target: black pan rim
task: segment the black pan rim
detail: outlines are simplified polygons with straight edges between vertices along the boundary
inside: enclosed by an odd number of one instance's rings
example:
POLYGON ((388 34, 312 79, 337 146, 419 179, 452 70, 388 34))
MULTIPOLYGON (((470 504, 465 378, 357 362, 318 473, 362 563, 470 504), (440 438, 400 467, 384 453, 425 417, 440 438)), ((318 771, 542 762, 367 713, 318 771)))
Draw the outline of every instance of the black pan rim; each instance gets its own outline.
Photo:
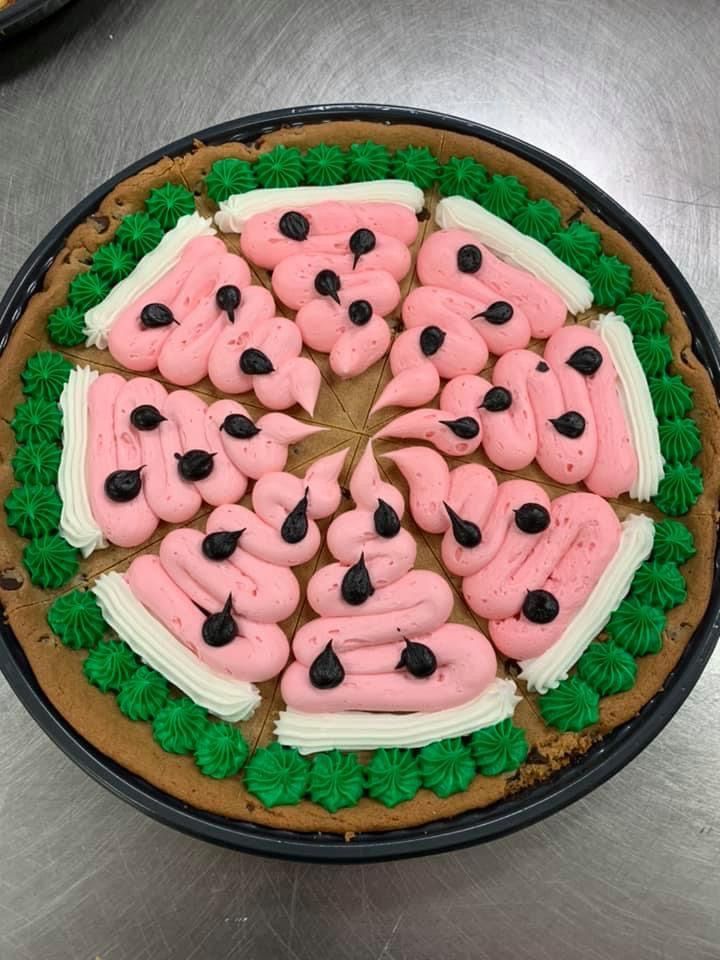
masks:
MULTIPOLYGON (((540 784, 492 806, 418 827, 356 835, 349 843, 339 834, 305 833, 260 826, 215 815, 180 802, 112 761, 79 735, 44 695, 12 630, 6 622, 0 623, 0 668, 20 701, 47 735, 83 770, 110 791, 163 824, 213 843, 254 854, 308 862, 358 863, 414 857, 461 848, 502 837, 556 813, 595 789, 624 767, 656 737, 684 702, 706 666, 720 635, 720 550, 716 550, 712 591, 707 610, 665 686, 635 717, 610 733, 576 761, 540 784)), ((216 125, 163 146, 125 168, 88 195, 55 225, 19 270, 0 303, 0 354, 30 297, 35 292, 68 233, 95 210, 104 196, 123 180, 165 156, 176 156, 191 150, 195 140, 215 144, 233 140, 250 142, 281 127, 344 120, 366 120, 390 124, 412 123, 474 136, 510 151, 553 175, 576 194, 582 204, 624 235, 654 267, 673 294, 691 331, 694 351, 711 376, 716 392, 720 395, 720 344, 700 303, 675 264, 644 227, 609 196, 566 163, 541 150, 482 124, 445 114, 401 106, 345 103, 290 108, 257 114, 216 125)))

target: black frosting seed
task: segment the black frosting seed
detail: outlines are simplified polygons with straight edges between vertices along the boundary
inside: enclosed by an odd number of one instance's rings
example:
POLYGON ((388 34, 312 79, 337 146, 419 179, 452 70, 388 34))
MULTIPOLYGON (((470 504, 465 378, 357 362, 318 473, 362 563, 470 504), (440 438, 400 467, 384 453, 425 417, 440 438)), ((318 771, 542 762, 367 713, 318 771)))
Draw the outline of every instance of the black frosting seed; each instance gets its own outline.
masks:
POLYGON ((473 319, 481 318, 494 325, 503 325, 512 319, 514 311, 512 306, 507 301, 497 301, 490 304, 484 311, 473 316, 473 319))
POLYGON ((549 422, 552 423, 557 432, 566 437, 573 439, 580 437, 584 432, 586 424, 585 418, 579 413, 575 411, 569 411, 556 418, 551 418, 549 422))
POLYGON ((498 386, 492 388, 486 393, 480 406, 481 409, 485 409, 490 412, 501 412, 509 409, 512 403, 512 396, 509 390, 503 387, 498 386))
POLYGON ((364 326, 369 322, 372 316, 372 308, 370 303, 366 300, 361 299, 353 301, 348 308, 348 316, 351 323, 356 326, 364 326))
POLYGON ((144 404, 136 407, 131 411, 129 419, 133 427, 141 431, 150 431, 156 429, 160 423, 167 420, 154 405, 148 404, 144 404))
POLYGON ((210 453, 204 450, 198 449, 192 449, 181 455, 175 452, 175 458, 177 461, 178 472, 183 479, 187 481, 197 481, 205 479, 210 475, 213 469, 215 453, 210 453))
POLYGON ((437 662, 433 651, 425 644, 404 638, 406 645, 402 652, 396 669, 406 669, 414 677, 421 679, 431 676, 437 670, 437 662))
POLYGON ((515 512, 515 522, 517 527, 523 532, 530 534, 537 534, 543 532, 550 525, 550 514, 548 510, 540 504, 532 502, 528 502, 520 506, 515 512))
POLYGON ((219 308, 227 313, 230 322, 234 324, 235 318, 235 311, 240 304, 241 296, 239 288, 234 285, 223 285, 216 291, 216 302, 219 308))
POLYGON ((161 303, 151 303, 143 306, 140 316, 140 320, 142 325, 147 328, 159 328, 178 322, 169 307, 161 303))
POLYGON ((354 606, 362 605, 375 592, 365 562, 364 553, 362 553, 359 560, 345 572, 341 585, 341 594, 345 602, 354 606))
POLYGON ((374 527, 379 536, 388 539, 396 536, 402 527, 397 513, 392 506, 382 499, 378 499, 378 505, 374 513, 374 527))
POLYGON ((431 356, 438 352, 445 340, 447 334, 442 329, 434 325, 431 325, 424 328, 420 335, 419 342, 422 353, 426 356, 431 356))
POLYGON ((340 685, 344 681, 345 673, 342 664, 332 648, 332 641, 330 641, 323 650, 315 659, 309 668, 309 678, 312 685, 318 689, 331 689, 340 685))
POLYGON ((225 560, 229 558, 236 549, 240 537, 244 532, 244 528, 236 531, 220 531, 209 534, 203 539, 201 547, 203 554, 209 559, 215 561, 225 560))
POLYGON ((142 487, 141 470, 145 467, 141 466, 135 469, 120 469, 112 472, 105 478, 104 489, 109 499, 115 502, 129 502, 138 496, 142 487))
POLYGON ((591 376, 599 369, 603 361, 602 353, 594 347, 590 346, 584 346, 575 351, 566 362, 571 367, 584 376, 591 376))
POLYGON ((297 241, 304 241, 308 236, 310 225, 306 217, 302 214, 296 211, 288 211, 281 216, 278 226, 281 233, 289 239, 297 241))
POLYGON ((239 360, 241 371, 247 375, 266 375, 275 371, 272 362, 264 352, 256 348, 251 347, 243 351, 239 360))
POLYGON ((205 620, 202 627, 202 637, 205 643, 214 647, 224 646, 231 642, 238 634, 238 627, 232 615, 232 594, 230 594, 220 612, 209 615, 205 620))
POLYGON ((474 418, 469 416, 465 416, 454 420, 442 420, 439 422, 449 428, 458 438, 467 440, 475 438, 479 432, 479 422, 474 418))
POLYGON ((306 488, 303 496, 288 515, 282 525, 280 533, 282 538, 286 543, 293 544, 301 542, 307 534, 308 530, 307 510, 308 504, 308 488, 306 488))
POLYGON ((314 281, 314 285, 316 292, 323 296, 330 296, 336 303, 340 304, 338 293, 341 287, 341 282, 339 276, 333 271, 329 269, 324 269, 317 274, 314 281))
POLYGON ((545 624, 552 622, 557 616, 559 612, 559 605, 555 596, 551 593, 542 589, 528 591, 522 606, 522 614, 532 623, 545 624))
POLYGON ((536 370, 543 373, 548 372, 550 368, 546 362, 541 360, 536 366, 536 370))
POLYGON ((480 528, 474 522, 461 518, 446 502, 442 502, 450 519, 454 538, 459 545, 466 548, 473 548, 477 546, 481 543, 482 539, 480 528))
POLYGON ((249 439, 261 432, 260 428, 256 426, 250 418, 242 414, 229 414, 222 422, 219 429, 223 430, 227 435, 235 439, 249 439))
POLYGON ((372 251, 376 245, 376 239, 375 235, 371 230, 364 228, 358 228, 351 236, 349 242, 349 247, 354 256, 353 265, 354 270, 361 256, 372 251))
POLYGON ((479 248, 473 244, 466 244, 459 248, 457 255, 457 266, 459 271, 465 273, 474 273, 478 272, 482 264, 482 254, 479 248))

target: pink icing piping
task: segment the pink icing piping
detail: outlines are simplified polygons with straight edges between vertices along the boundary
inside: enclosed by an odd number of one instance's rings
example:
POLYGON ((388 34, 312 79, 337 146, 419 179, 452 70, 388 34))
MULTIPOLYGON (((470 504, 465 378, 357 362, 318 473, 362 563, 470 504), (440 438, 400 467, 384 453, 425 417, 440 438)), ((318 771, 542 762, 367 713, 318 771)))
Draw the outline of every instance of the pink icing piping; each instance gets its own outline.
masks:
POLYGON ((343 451, 317 460, 302 478, 282 472, 267 474, 257 482, 253 492, 254 512, 242 506, 220 507, 208 518, 206 533, 242 529, 238 522, 246 525, 235 551, 227 560, 212 561, 202 553, 203 533, 190 529, 173 530, 163 539, 158 557, 146 555, 134 559, 124 577, 137 600, 182 643, 213 670, 242 681, 259 682, 275 677, 286 664, 289 651, 288 641, 278 623, 292 614, 300 599, 299 583, 289 567, 310 560, 320 546, 320 536, 315 520, 330 515, 338 507, 341 496, 337 479, 347 451, 343 451), (232 598, 232 612, 239 634, 225 646, 213 647, 202 641, 202 627, 206 616, 200 608, 211 613, 219 611, 230 594, 232 598), (279 533, 284 518, 308 489, 308 535, 297 544, 285 544, 279 533), (280 543, 286 548, 280 561, 276 560, 280 543))
POLYGON ((381 538, 374 529, 373 514, 382 498, 402 516, 405 504, 399 492, 380 478, 370 442, 351 478, 351 493, 357 508, 336 518, 328 530, 327 545, 338 561, 319 570, 309 581, 307 599, 319 617, 300 628, 293 641, 294 662, 286 669, 281 682, 282 695, 288 706, 311 713, 353 710, 433 712, 464 703, 479 695, 496 675, 496 661, 492 647, 480 632, 463 625, 447 623, 453 604, 452 589, 442 577, 430 571, 413 570, 416 552, 414 538, 403 528, 394 538, 381 538), (363 555, 375 591, 360 608, 347 605, 340 593, 340 583, 346 570, 363 555), (318 690, 309 681, 309 667, 330 641, 346 672, 343 682, 332 690, 318 690), (403 637, 428 645, 435 655, 439 667, 429 678, 417 679, 405 670, 396 669, 405 645, 403 637))
POLYGON ((294 324, 286 318, 276 316, 272 295, 262 287, 251 285, 250 271, 242 258, 228 251, 219 238, 201 237, 190 241, 183 250, 179 261, 148 290, 125 307, 114 322, 108 334, 108 344, 112 356, 130 370, 145 372, 157 369, 171 384, 189 386, 208 376, 215 386, 227 393, 244 393, 253 390, 260 401, 271 410, 284 410, 298 402, 309 414, 313 413, 321 381, 319 370, 309 358, 301 357, 302 340, 294 324), (263 350, 275 368, 271 374, 250 376, 241 372, 239 362, 242 351, 251 347, 263 350), (145 329, 138 320, 143 307, 152 302, 162 303, 170 308, 177 323, 154 329, 145 329), (215 302, 218 288, 229 283, 242 291, 233 324, 215 302))
POLYGON ((584 482, 591 491, 604 497, 614 497, 631 489, 637 474, 638 462, 621 403, 614 364, 601 338, 587 327, 577 325, 560 328, 547 342, 543 357, 529 350, 514 350, 499 358, 492 372, 492 383, 478 376, 461 376, 447 382, 441 396, 440 410, 422 409, 395 419, 378 433, 380 437, 428 440, 444 453, 461 455, 460 445, 449 429, 440 423, 444 419, 470 416, 480 421, 481 431, 472 441, 464 441, 470 454, 482 444, 485 454, 498 467, 512 471, 527 467, 534 459, 549 477, 560 483, 584 482), (567 361, 578 348, 593 346, 604 358, 600 368, 591 376, 584 376, 568 365, 567 361), (579 438, 565 437, 552 426, 551 420, 570 410, 581 413, 585 420, 585 430, 579 438), (491 386, 503 386, 511 392, 512 402, 508 410, 492 412, 480 406, 491 386), (542 359, 550 369, 543 372, 537 368, 542 359))
POLYGON ((88 396, 88 438, 87 473, 90 504, 94 518, 109 541, 119 546, 130 547, 143 543, 155 530, 160 520, 176 523, 188 521, 197 511, 204 500, 213 506, 238 501, 246 491, 248 478, 255 479, 285 466, 289 446, 323 429, 302 423, 282 414, 272 413, 261 416, 256 424, 260 432, 250 439, 234 439, 219 427, 230 413, 248 416, 247 410, 235 401, 221 400, 208 406, 197 396, 186 391, 167 392, 158 381, 147 378, 136 378, 126 381, 117 374, 103 374, 92 383, 88 396), (133 469, 143 465, 141 492, 135 499, 123 504, 110 500, 104 492, 106 476, 118 469, 133 469), (192 449, 202 449, 214 454, 212 473, 204 480, 189 483, 179 476, 175 455, 192 449), (132 409, 143 404, 154 405, 167 419, 152 431, 139 431, 130 422, 132 409))
POLYGON ((621 526, 613 510, 603 498, 589 493, 564 494, 551 502, 542 487, 527 480, 511 480, 499 485, 490 470, 478 464, 464 464, 450 472, 444 459, 430 448, 412 447, 386 454, 401 471, 409 485, 411 514, 422 530, 443 535, 441 550, 443 563, 450 572, 463 578, 463 594, 470 608, 489 621, 490 634, 497 648, 507 656, 519 660, 537 656, 556 643, 575 614, 582 606, 620 545, 621 526), (534 624, 520 613, 527 590, 548 589, 557 599, 561 610, 550 624, 534 624), (543 533, 525 534, 514 522, 515 510, 527 503, 538 504, 550 512, 550 525, 543 533), (461 547, 454 538, 445 502, 461 517, 478 525, 483 537, 479 545, 471 548, 461 547))

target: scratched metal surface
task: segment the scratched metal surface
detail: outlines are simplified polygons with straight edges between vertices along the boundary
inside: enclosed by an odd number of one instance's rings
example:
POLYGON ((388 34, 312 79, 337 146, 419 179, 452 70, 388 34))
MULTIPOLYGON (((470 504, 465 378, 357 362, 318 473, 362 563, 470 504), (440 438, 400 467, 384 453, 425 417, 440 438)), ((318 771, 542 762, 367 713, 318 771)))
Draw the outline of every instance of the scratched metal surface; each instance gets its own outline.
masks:
MULTIPOLYGON (((654 232, 690 280, 711 315, 720 316, 720 162, 720 66, 720 9, 716 0, 522 0, 495 4, 422 0, 392 6, 378 2, 199 0, 80 0, 35 33, 0 51, 0 287, 4 287, 39 239, 84 193, 135 157, 182 134, 234 116, 292 104, 348 100, 406 103, 456 113, 502 128, 568 160, 613 195, 654 232)), ((720 657, 716 656, 685 707, 653 745, 614 780, 568 810, 516 836, 474 850, 397 864, 337 868, 284 864, 214 849, 151 822, 89 780, 46 739, 0 681, 0 957, 4 960, 189 960, 195 958, 379 960, 605 958, 717 960, 720 955, 720 766, 718 746, 720 657)))

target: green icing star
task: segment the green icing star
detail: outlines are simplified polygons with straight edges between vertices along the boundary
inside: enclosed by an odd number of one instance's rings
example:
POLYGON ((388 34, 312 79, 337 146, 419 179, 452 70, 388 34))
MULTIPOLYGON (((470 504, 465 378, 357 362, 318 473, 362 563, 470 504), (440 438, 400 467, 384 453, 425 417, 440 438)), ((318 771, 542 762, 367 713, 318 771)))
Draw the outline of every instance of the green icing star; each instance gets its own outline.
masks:
POLYGON ((363 768, 359 763, 355 753, 344 754, 337 750, 316 755, 311 761, 309 780, 309 793, 311 800, 330 812, 334 813, 343 808, 355 806, 363 795, 365 781, 363 768))
POLYGON ((383 749, 375 750, 366 770, 366 782, 369 796, 386 806, 392 808, 403 802, 413 798, 422 784, 422 777, 417 759, 411 750, 397 748, 383 749))
POLYGON ((146 208, 151 217, 157 221, 165 231, 174 228, 181 217, 195 212, 195 202, 192 192, 182 185, 168 182, 163 185, 151 191, 146 201, 146 208))
POLYGON ((585 275, 591 286, 595 304, 606 307, 613 307, 629 293, 632 285, 632 274, 630 266, 614 256, 601 255, 585 269, 585 275))
POLYGON ((69 347, 79 345, 85 341, 84 320, 84 312, 75 307, 64 305, 55 309, 48 319, 47 323, 48 335, 56 345, 69 347))
POLYGON ((634 686, 637 675, 637 665, 633 657, 622 647, 611 642, 593 642, 578 661, 577 670, 580 677, 601 696, 608 696, 628 691, 634 686))
POLYGON ((267 188, 286 188, 298 186, 303 181, 303 166, 300 151, 295 147, 287 147, 283 145, 279 145, 270 151, 259 156, 254 167, 256 177, 261 186, 267 188))
POLYGON ((14 487, 5 501, 8 525, 16 529, 21 536, 31 538, 55 532, 58 528, 62 507, 62 503, 56 489, 52 486, 25 485, 14 487))
POLYGON ((694 420, 687 418, 672 418, 659 422, 658 431, 662 453, 666 461, 687 463, 693 460, 702 450, 702 442, 699 428, 694 420))
POLYGON ((672 359, 672 351, 669 339, 665 334, 639 334, 634 337, 634 350, 646 375, 659 375, 665 372, 672 359))
POLYGON ((494 174, 485 186, 481 188, 478 197, 479 202, 489 211, 502 219, 510 221, 517 215, 527 202, 527 189, 516 177, 494 174))
POLYGON ((344 151, 336 145, 327 145, 322 143, 307 150, 302 160, 305 182, 311 185, 320 186, 326 186, 340 184, 346 181, 348 165, 348 158, 344 151))
POLYGON ((626 650, 631 656, 638 657, 658 653, 662 648, 666 617, 662 610, 646 603, 639 597, 631 595, 624 600, 612 614, 606 628, 606 632, 611 641, 626 650))
POLYGON ((392 158, 390 167, 391 173, 394 178, 412 181, 419 189, 426 190, 433 186, 439 174, 439 165, 436 158, 427 147, 416 147, 410 146, 404 149, 397 150, 392 158))
POLYGON ((110 289, 109 282, 93 271, 79 274, 71 281, 68 291, 68 302, 70 306, 85 313, 105 299, 110 289))
POLYGON ((546 243, 550 237, 561 229, 561 214, 559 209, 547 199, 541 199, 529 202, 512 218, 512 224, 523 233, 542 243, 546 243))
POLYGON ((29 358, 21 375, 23 382, 23 392, 30 397, 36 397, 46 401, 58 401, 73 368, 73 364, 60 354, 52 351, 40 351, 29 358))
POLYGON ((572 731, 577 732, 599 720, 599 695, 588 684, 578 677, 572 677, 560 682, 556 688, 539 697, 539 705, 542 716, 547 724, 564 732, 572 731))
POLYGON ((208 724, 207 712, 187 697, 180 697, 169 701, 156 714, 153 721, 153 737, 162 749, 169 753, 186 755, 193 753, 208 724))
POLYGON ((693 389, 685 384, 681 376, 664 374, 659 376, 648 378, 648 385, 655 412, 659 420, 672 417, 682 417, 693 409, 693 389))
POLYGON ((546 244, 552 253, 574 270, 581 273, 599 256, 601 249, 600 235, 590 227, 581 221, 574 221, 564 230, 560 230, 551 236, 546 244))
POLYGON ((101 610, 94 595, 89 591, 77 589, 60 596, 50 606, 47 613, 48 624, 64 645, 74 650, 83 648, 92 650, 103 638, 108 629, 103 617, 101 610))
POLYGON ((117 696, 118 707, 125 716, 134 721, 149 721, 154 719, 162 708, 166 706, 169 699, 169 688, 166 680, 160 673, 142 664, 126 679, 120 683, 117 696))
POLYGON ((83 664, 83 671, 88 681, 103 692, 118 691, 126 680, 134 673, 138 666, 138 662, 129 647, 121 641, 112 640, 96 645, 89 653, 83 664))
POLYGON ((257 182, 252 166, 249 162, 230 157, 215 161, 205 179, 206 190, 209 197, 218 204, 226 200, 231 196, 247 192, 257 187, 257 182))
POLYGON ((57 534, 45 534, 30 541, 23 551, 23 562, 29 574, 32 583, 46 589, 56 589, 61 587, 76 575, 79 569, 78 552, 57 534))
POLYGON ((469 157, 453 157, 441 167, 439 175, 439 185, 441 196, 463 196, 472 200, 476 199, 480 192, 487 184, 488 179, 487 172, 484 166, 469 157))
POLYGON ((126 248, 116 241, 100 247, 94 255, 92 260, 91 271, 96 273, 110 284, 115 285, 131 273, 137 262, 135 256, 126 248))
POLYGON ((117 241, 138 261, 157 246, 163 238, 164 233, 161 224, 147 213, 139 212, 124 217, 119 225, 115 236, 117 241))
POLYGON ((662 332, 668 319, 667 311, 663 303, 648 294, 642 293, 633 293, 616 306, 616 314, 621 316, 635 335, 647 335, 658 334, 662 332))
POLYGON ((693 535, 687 526, 681 522, 667 519, 655 523, 655 533, 653 547, 653 559, 661 563, 673 563, 677 565, 683 564, 697 553, 693 535))
POLYGON ((631 589, 632 595, 652 606, 667 610, 679 605, 687 599, 687 586, 684 578, 676 565, 672 563, 662 563, 655 561, 646 561, 639 568, 634 577, 631 589))
POLYGON ((485 776, 496 776, 506 772, 516 770, 526 759, 529 748, 524 731, 520 728, 513 726, 512 719, 508 718, 498 723, 475 732, 471 737, 470 746, 475 762, 480 773, 485 776))
POLYGON ((217 779, 221 779, 236 775, 244 765, 249 753, 248 746, 239 729, 228 723, 210 723, 198 740, 195 750, 195 759, 198 767, 204 775, 217 779))
POLYGON ((10 424, 15 434, 18 444, 59 441, 62 433, 62 415, 57 403, 37 397, 31 397, 26 401, 16 406, 13 419, 10 424))
POLYGON ((18 483, 30 485, 51 486, 56 483, 61 457, 61 451, 57 444, 46 441, 36 441, 19 446, 11 462, 15 477, 18 483))
POLYGON ((467 790, 475 775, 476 770, 470 747, 465 744, 460 737, 435 742, 421 748, 418 759, 423 785, 443 798, 467 790))
POLYGON ((703 477, 701 472, 695 465, 687 463, 666 463, 664 473, 664 477, 660 483, 658 492, 652 501, 662 512, 670 516, 680 516, 686 514, 697 501, 703 492, 703 477))
POLYGON ((284 747, 274 741, 267 747, 256 750, 245 769, 244 781, 246 789, 260 800, 263 805, 269 808, 280 805, 295 805, 301 801, 308 787, 309 771, 309 763, 293 748, 284 747))
POLYGON ((388 175, 390 164, 390 154, 385 146, 369 141, 361 143, 355 143, 350 146, 348 153, 348 182, 364 182, 385 179, 388 175))

